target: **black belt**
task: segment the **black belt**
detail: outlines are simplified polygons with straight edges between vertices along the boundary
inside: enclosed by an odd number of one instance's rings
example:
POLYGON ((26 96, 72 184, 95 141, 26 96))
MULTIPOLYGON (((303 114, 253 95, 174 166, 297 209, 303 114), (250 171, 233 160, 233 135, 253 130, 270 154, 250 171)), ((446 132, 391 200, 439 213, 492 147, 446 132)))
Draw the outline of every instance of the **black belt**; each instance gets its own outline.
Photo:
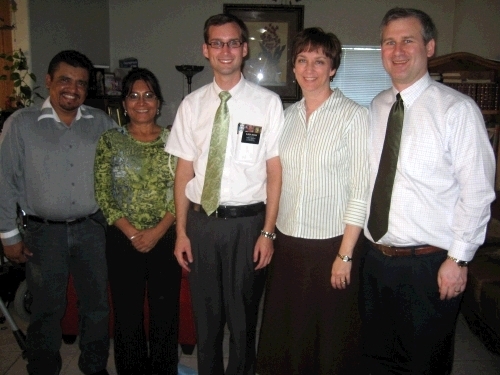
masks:
POLYGON ((62 221, 45 219, 34 215, 27 215, 27 220, 41 223, 52 224, 59 224, 72 225, 80 223, 88 219, 91 219, 101 211, 99 210, 94 213, 86 216, 71 220, 64 220, 62 221))
MULTIPOLYGON (((233 206, 229 206, 221 205, 209 216, 218 218, 225 219, 254 216, 260 213, 265 211, 265 207, 266 205, 262 202, 249 205, 233 206)), ((193 210, 199 212, 206 214, 205 210, 198 204, 193 203, 192 206, 193 210)))

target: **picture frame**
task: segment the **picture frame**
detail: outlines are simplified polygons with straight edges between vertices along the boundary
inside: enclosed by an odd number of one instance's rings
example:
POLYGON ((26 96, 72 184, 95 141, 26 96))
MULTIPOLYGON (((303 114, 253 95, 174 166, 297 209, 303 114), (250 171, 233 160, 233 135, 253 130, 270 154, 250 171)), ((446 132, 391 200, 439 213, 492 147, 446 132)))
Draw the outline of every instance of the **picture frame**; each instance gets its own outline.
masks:
POLYGON ((105 95, 108 96, 117 96, 121 95, 121 93, 120 80, 117 80, 114 73, 105 73, 104 76, 104 81, 105 95))
POLYGON ((254 82, 278 94, 284 103, 292 103, 301 99, 300 88, 293 73, 291 52, 293 39, 297 33, 303 30, 304 20, 304 5, 265 5, 243 4, 223 4, 223 12, 237 16, 246 24, 249 30, 249 39, 248 43, 249 51, 243 67, 243 74, 247 80, 254 82))
POLYGON ((89 81, 88 98, 99 98, 104 97, 105 93, 105 85, 104 81, 105 73, 105 68, 100 68, 94 67, 91 73, 91 77, 90 77, 89 81))

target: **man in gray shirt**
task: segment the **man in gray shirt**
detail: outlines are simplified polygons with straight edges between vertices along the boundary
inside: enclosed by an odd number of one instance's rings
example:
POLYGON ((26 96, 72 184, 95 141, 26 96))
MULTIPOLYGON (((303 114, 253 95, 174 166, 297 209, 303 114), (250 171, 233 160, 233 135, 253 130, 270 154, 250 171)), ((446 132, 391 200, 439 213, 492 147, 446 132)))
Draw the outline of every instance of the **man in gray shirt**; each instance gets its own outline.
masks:
POLYGON ((116 125, 103 111, 83 105, 87 92, 92 63, 86 56, 76 51, 62 51, 51 60, 45 82, 50 95, 41 106, 22 109, 14 113, 6 122, 0 141, 0 235, 6 256, 14 262, 26 262, 26 276, 28 287, 33 296, 30 324, 27 331, 27 367, 29 374, 59 374, 61 367, 60 347, 62 334, 60 322, 66 308, 66 292, 69 273, 73 276, 79 302, 80 326, 80 350, 79 367, 84 374, 107 374, 106 367, 109 352, 108 319, 109 312, 106 287, 107 275, 105 252, 105 220, 94 199, 94 160, 96 144, 101 134, 116 125), (23 239, 16 225, 16 204, 26 213, 27 222, 23 239))

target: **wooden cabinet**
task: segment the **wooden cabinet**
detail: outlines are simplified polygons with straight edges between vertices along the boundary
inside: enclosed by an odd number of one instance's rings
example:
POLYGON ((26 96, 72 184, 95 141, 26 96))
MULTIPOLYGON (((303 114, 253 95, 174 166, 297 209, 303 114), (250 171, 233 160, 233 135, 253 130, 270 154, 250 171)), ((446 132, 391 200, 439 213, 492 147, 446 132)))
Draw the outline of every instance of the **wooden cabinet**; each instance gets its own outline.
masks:
POLYGON ((500 78, 500 62, 486 59, 470 53, 462 52, 458 52, 430 59, 428 65, 429 72, 432 76, 437 75, 443 79, 443 83, 455 88, 473 98, 481 109, 492 145, 497 159, 497 169, 495 185, 495 190, 500 190, 500 165, 498 158, 499 154, 500 122, 500 96, 499 92, 500 78))
POLYGON ((499 121, 486 116, 496 115, 500 115, 500 96, 499 92, 500 74, 500 62, 489 60, 473 54, 465 52, 458 52, 430 59, 428 63, 428 67, 430 75, 439 74, 444 83, 461 91, 475 99, 481 109, 486 121, 487 120, 499 121))

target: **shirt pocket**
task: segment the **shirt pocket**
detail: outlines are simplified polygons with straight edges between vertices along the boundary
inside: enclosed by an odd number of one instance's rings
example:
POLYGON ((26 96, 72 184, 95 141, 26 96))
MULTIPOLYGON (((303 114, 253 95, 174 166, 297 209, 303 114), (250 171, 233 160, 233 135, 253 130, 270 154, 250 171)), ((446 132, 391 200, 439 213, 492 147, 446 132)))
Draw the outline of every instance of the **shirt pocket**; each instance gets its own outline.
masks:
POLYGON ((263 147, 263 140, 262 127, 258 126, 239 124, 238 133, 234 150, 234 158, 237 163, 254 164, 259 160, 263 147))

